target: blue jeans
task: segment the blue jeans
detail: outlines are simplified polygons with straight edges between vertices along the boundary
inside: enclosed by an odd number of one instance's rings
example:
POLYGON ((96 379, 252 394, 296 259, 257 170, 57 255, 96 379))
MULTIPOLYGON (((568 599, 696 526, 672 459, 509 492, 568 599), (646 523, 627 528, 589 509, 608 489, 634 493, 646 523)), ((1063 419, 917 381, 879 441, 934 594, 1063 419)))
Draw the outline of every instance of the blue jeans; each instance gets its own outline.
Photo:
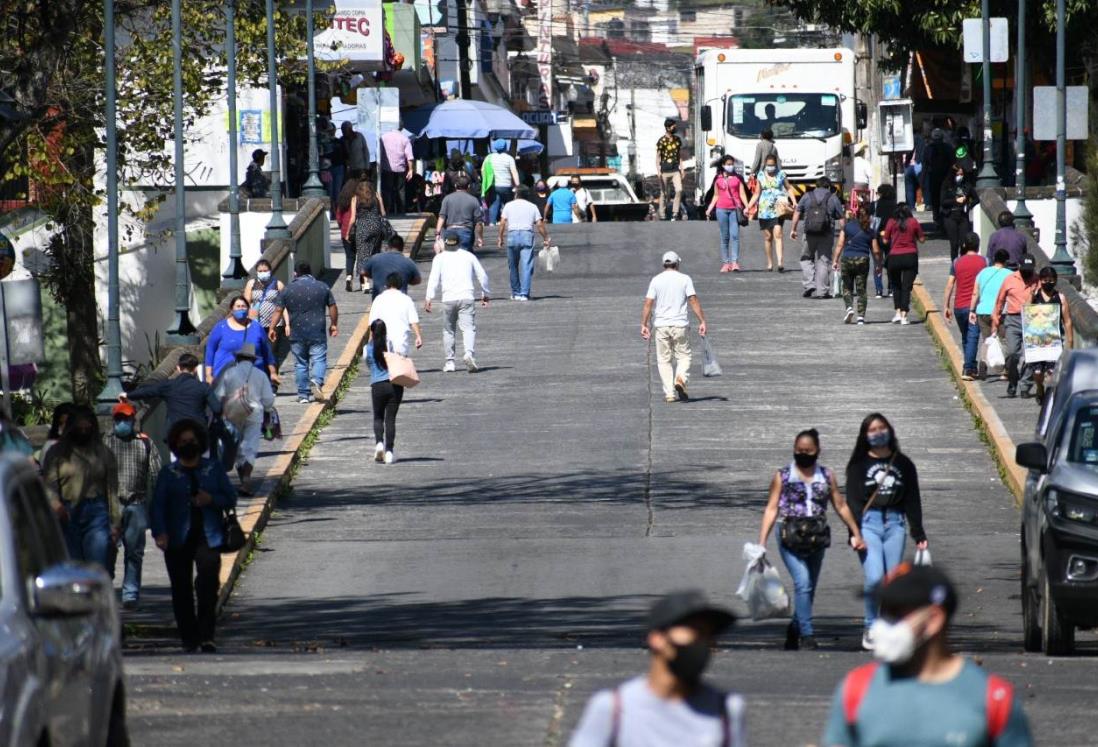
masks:
POLYGON ((794 620, 798 628, 800 636, 813 636, 812 611, 815 592, 823 561, 825 550, 821 549, 808 555, 799 555, 786 548, 779 539, 778 545, 780 554, 793 581, 794 589, 794 620))
POLYGON ((327 341, 291 340, 291 347, 295 360, 295 377, 299 397, 307 397, 310 393, 310 381, 315 381, 318 386, 323 386, 326 374, 327 364, 327 341))
POLYGON ((464 226, 458 226, 454 227, 445 227, 443 233, 450 229, 458 235, 458 244, 459 248, 472 251, 473 247, 474 234, 472 228, 464 226))
POLYGON ((733 209, 726 209, 716 208, 716 215, 720 231, 720 244, 721 260, 724 264, 738 262, 739 252, 739 236, 740 228, 737 218, 737 212, 733 209))
POLYGON ((104 569, 109 569, 110 517, 106 498, 87 498, 73 505, 65 504, 69 514, 68 521, 63 524, 63 533, 71 560, 99 563, 104 569))
POLYGON ((977 369, 977 358, 980 334, 978 324, 969 324, 970 308, 957 308, 954 312, 961 336, 962 346, 964 353, 964 372, 975 373, 977 369))
POLYGON ((873 278, 875 290, 877 295, 882 296, 884 295, 883 281, 885 274, 883 267, 879 266, 876 260, 871 256, 870 260, 871 264, 870 272, 873 278))
MULTIPOLYGON (((144 503, 139 501, 122 507, 122 534, 121 539, 124 550, 124 572, 121 596, 123 602, 138 602, 141 586, 141 577, 146 540, 146 534, 149 522, 147 509, 144 503)), ((109 548, 108 567, 113 578, 118 545, 111 543, 109 548)))
POLYGON ((532 278, 534 271, 534 232, 525 230, 508 231, 507 237, 511 292, 512 296, 519 296, 530 297, 532 278))
POLYGON ((488 224, 494 224, 498 223, 500 213, 503 207, 513 199, 514 191, 512 187, 492 187, 492 200, 489 206, 488 217, 488 224))
POLYGON ((865 607, 865 624, 867 629, 876 620, 878 609, 872 593, 886 574, 901 563, 905 545, 906 517, 903 511, 871 509, 862 516, 861 529, 866 546, 866 550, 860 553, 864 573, 865 607))

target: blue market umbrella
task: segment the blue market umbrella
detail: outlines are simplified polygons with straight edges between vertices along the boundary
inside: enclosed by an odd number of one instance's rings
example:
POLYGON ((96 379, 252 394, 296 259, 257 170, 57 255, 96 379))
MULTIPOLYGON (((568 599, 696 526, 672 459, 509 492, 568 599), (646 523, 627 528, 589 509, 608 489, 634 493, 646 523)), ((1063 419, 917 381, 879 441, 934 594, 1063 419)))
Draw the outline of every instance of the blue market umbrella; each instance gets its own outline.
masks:
POLYGON ((517 152, 524 155, 529 154, 533 155, 540 154, 544 149, 544 145, 539 141, 527 139, 522 139, 518 141, 517 152))
POLYGON ((403 115, 406 129, 418 133, 417 138, 477 139, 481 138, 532 139, 537 137, 538 131, 505 108, 484 102, 471 100, 452 100, 426 106, 403 115))

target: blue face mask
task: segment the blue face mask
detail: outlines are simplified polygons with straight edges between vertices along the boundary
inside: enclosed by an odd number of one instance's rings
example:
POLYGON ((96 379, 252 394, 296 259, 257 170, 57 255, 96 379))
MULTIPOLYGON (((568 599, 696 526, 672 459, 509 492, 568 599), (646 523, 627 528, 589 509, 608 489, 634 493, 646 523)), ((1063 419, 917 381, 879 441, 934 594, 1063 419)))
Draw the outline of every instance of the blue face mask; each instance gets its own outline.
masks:
POLYGON ((120 420, 115 422, 114 427, 114 433, 121 438, 131 438, 135 435, 134 423, 130 420, 120 420))
POLYGON ((233 310, 232 314, 235 320, 239 322, 243 322, 247 319, 248 313, 248 309, 239 309, 237 310, 233 310))
POLYGON ((870 447, 875 448, 881 448, 889 445, 891 441, 891 432, 887 430, 866 435, 870 447))

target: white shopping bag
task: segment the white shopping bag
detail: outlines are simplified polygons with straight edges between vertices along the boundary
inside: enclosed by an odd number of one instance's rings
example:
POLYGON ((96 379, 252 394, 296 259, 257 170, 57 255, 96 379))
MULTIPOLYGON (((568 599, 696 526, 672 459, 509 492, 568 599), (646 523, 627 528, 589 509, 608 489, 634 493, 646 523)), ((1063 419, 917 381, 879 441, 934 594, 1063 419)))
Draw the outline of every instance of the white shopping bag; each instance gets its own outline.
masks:
POLYGON ((831 269, 831 294, 833 297, 838 298, 842 296, 842 284, 841 273, 837 270, 831 269))
POLYGON ((546 245, 538 252, 538 261, 541 268, 546 272, 551 273, 555 272, 559 265, 560 260, 559 249, 554 245, 546 245))
POLYGON ((927 549, 917 549, 914 556, 913 564, 917 566, 932 566, 932 561, 930 551, 927 549))
POLYGON ((702 337, 703 347, 703 357, 704 361, 703 374, 706 377, 714 377, 722 375, 722 370, 711 344, 708 336, 702 337))
POLYGON ((743 554, 748 563, 736 594, 747 603, 752 620, 788 617, 791 611, 790 598, 783 585, 777 570, 771 565, 765 555, 765 549, 753 543, 745 543, 743 554))
POLYGON ((989 336, 985 343, 985 360, 988 370, 1005 368, 1006 362, 1004 352, 1001 344, 997 336, 989 336))

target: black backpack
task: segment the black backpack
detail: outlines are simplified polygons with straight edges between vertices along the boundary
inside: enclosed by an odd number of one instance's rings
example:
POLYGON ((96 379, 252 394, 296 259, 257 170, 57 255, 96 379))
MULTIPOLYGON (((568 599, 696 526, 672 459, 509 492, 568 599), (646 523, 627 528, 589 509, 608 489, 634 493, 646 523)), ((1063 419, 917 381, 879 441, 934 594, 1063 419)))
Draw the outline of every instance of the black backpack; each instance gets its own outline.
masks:
POLYGON ((831 228, 831 220, 828 209, 829 196, 822 201, 816 200, 810 200, 806 203, 805 214, 805 232, 809 234, 820 234, 828 232, 831 228))

